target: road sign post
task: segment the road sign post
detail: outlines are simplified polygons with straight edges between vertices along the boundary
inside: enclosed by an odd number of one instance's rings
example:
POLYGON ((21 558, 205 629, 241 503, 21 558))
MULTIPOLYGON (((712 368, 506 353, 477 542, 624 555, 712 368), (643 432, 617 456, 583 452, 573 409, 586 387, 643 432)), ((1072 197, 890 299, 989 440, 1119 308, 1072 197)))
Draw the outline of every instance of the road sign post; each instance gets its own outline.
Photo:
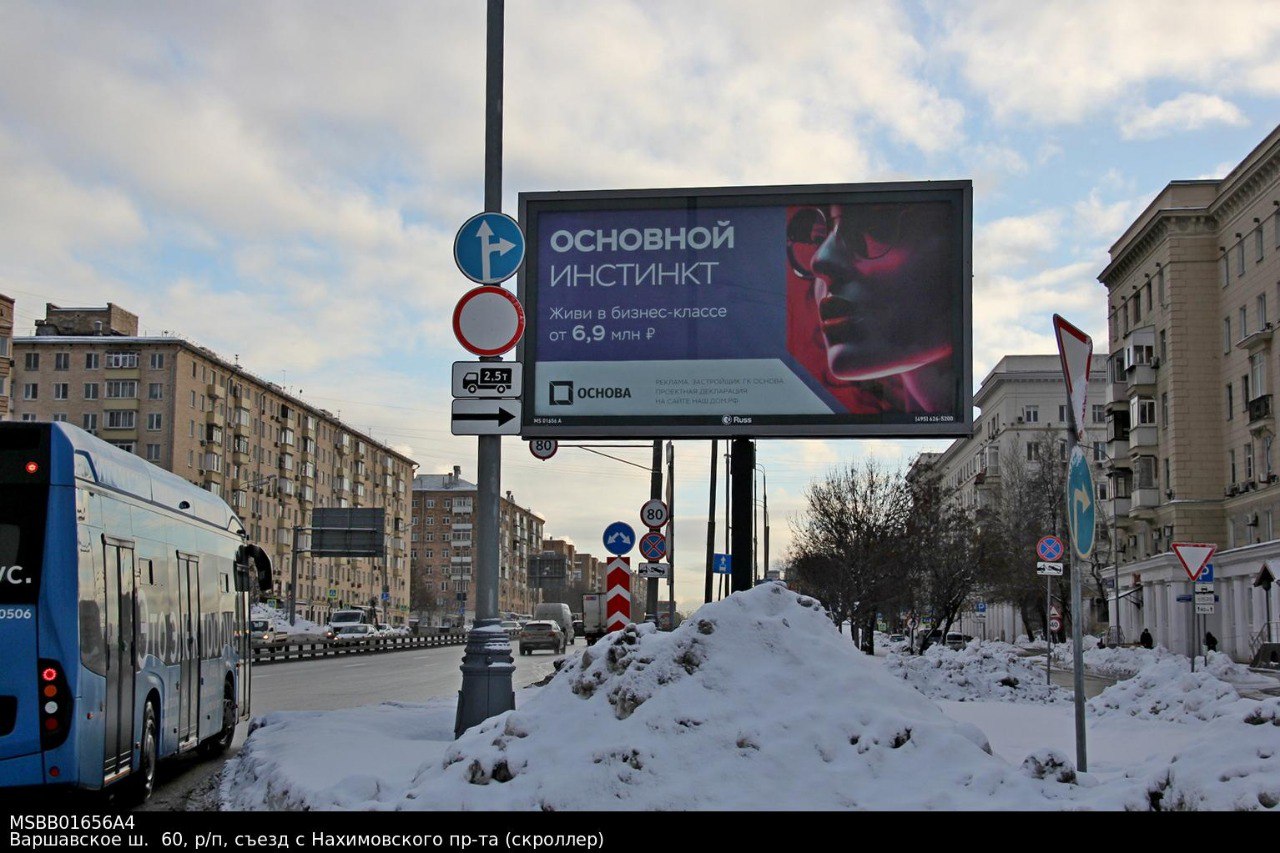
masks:
MULTIPOLYGON (((476 584, 475 617, 461 665, 462 681, 455 720, 455 737, 484 720, 515 708, 512 674, 515 668, 508 635, 498 629, 501 474, 501 435, 480 435, 477 439, 477 474, 474 559, 476 584)), ((502 121, 504 0, 488 0, 486 20, 486 90, 484 206, 487 213, 500 213, 502 203, 502 121)), ((481 261, 481 272, 494 276, 494 253, 509 260, 516 253, 501 246, 502 234, 497 245, 479 242, 483 239, 477 229, 474 258, 481 261)), ((474 316, 461 305, 454 318, 454 329, 460 340, 472 336, 474 316)), ((518 314, 519 331, 509 331, 512 347, 523 331, 524 315, 518 301, 497 296, 518 314)), ((472 265, 472 255, 455 245, 455 257, 465 275, 472 265)), ((471 350, 485 360, 499 363, 505 347, 490 352, 471 350)), ((468 300, 484 316, 486 307, 479 302, 491 302, 495 294, 489 293, 468 300)), ((467 226, 460 230, 456 243, 467 243, 467 226)), ((506 340, 500 323, 494 336, 506 340)), ((505 293, 500 286, 486 289, 505 293)), ((523 254, 523 240, 519 240, 519 254, 523 254)), ((506 272, 499 259, 498 273, 506 272)))
POLYGON ((1095 514, 1096 498, 1089 466, 1081 447, 1085 439, 1084 428, 1086 423, 1087 395, 1093 349, 1092 338, 1055 313, 1053 323, 1067 395, 1068 421, 1067 451, 1070 462, 1067 499, 1072 545, 1071 591, 1075 721, 1078 771, 1087 772, 1082 635, 1081 615, 1083 611, 1080 561, 1088 559, 1092 552, 1095 536, 1095 514))
POLYGON ((631 620, 631 575, 629 565, 629 559, 623 556, 616 556, 607 562, 606 571, 607 588, 606 599, 606 631, 611 632, 624 628, 631 620))

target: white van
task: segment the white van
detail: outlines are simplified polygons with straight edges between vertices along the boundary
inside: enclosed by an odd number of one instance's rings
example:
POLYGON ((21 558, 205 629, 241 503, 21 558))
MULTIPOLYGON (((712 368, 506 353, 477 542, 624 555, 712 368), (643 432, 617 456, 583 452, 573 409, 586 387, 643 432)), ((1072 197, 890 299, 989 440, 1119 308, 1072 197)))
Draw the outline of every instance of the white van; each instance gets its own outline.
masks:
POLYGON ((573 644, 575 640, 572 615, 568 603, 543 603, 536 606, 534 616, 534 620, 548 620, 555 621, 561 628, 564 634, 566 644, 573 644))

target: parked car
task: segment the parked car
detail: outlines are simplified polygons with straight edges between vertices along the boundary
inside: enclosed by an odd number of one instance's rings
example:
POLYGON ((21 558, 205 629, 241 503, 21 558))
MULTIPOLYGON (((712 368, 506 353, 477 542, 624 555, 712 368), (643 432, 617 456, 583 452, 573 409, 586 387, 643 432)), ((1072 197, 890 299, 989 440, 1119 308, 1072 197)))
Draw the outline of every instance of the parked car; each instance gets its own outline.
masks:
POLYGON ((575 638, 578 636, 585 636, 585 623, 583 619, 579 618, 574 620, 572 624, 573 626, 575 638))
POLYGON ((890 634, 887 641, 892 644, 905 643, 907 642, 907 637, 903 634, 890 634))
POLYGON ((519 647, 521 655, 530 654, 536 649, 549 649, 558 654, 563 654, 566 647, 566 639, 564 633, 556 622, 549 620, 534 620, 525 624, 519 633, 519 647))
POLYGON ((377 634, 375 626, 365 623, 344 625, 337 628, 333 642, 341 644, 354 643, 374 638, 377 634))
POLYGON ((508 635, 509 638, 513 640, 518 639, 522 627, 520 622, 516 620, 503 620, 501 625, 508 635))
POLYGON ((250 623, 251 635, 251 646, 257 648, 274 647, 284 645, 287 638, 283 632, 273 629, 269 621, 265 619, 252 619, 250 623))
POLYGON ((974 637, 956 632, 948 632, 946 635, 945 644, 949 649, 956 650, 963 649, 974 637))

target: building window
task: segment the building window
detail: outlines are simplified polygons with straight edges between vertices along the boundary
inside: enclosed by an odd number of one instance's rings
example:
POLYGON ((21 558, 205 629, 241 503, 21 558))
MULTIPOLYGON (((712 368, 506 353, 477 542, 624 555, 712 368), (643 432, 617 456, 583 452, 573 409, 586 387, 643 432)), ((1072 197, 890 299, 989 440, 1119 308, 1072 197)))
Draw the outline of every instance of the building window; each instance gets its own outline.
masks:
POLYGON ((68 383, 55 383, 54 388, 54 399, 59 400, 64 400, 68 399, 69 393, 69 387, 68 383))
POLYGON ((1093 404, 1091 408, 1091 420, 1094 425, 1102 425, 1106 423, 1105 404, 1093 404))
POLYGON ((131 410, 106 410, 106 429, 134 429, 136 426, 136 412, 131 410))
POLYGON ((1029 405, 1023 407, 1023 419, 1025 423, 1038 423, 1038 406, 1033 405, 1029 405))
POLYGON ((1237 277, 1243 277, 1245 270, 1245 250, 1243 239, 1236 244, 1237 268, 1237 277))
POLYGON ((1161 426, 1167 430, 1169 423, 1168 393, 1164 391, 1161 395, 1161 426))
POLYGON ((1068 406, 1060 404, 1058 408, 1058 420, 1062 423, 1068 423, 1068 406))
POLYGON ((1234 414, 1233 385, 1229 382, 1226 386, 1226 402, 1227 420, 1233 420, 1234 414))
POLYGON ((108 380, 106 383, 106 397, 109 399, 132 399, 137 397, 137 392, 138 384, 136 380, 108 380))
POLYGON ((1167 299, 1166 294, 1164 269, 1158 270, 1156 278, 1157 282, 1157 290, 1159 302, 1162 306, 1167 305, 1167 299))
POLYGON ((25 370, 39 370, 39 353, 30 352, 25 354, 24 363, 25 370))
POLYGON ((1040 445, 1034 442, 1026 444, 1026 455, 1027 461, 1038 461, 1040 458, 1040 445))
POLYGON ((1225 287, 1230 283, 1229 266, 1228 256, 1224 253, 1220 263, 1222 286, 1225 287))
POLYGON ((1105 447, 1105 442, 1099 441, 1092 442, 1093 454, 1093 462, 1104 462, 1106 458, 1105 447))
POLYGON ((1228 450, 1229 474, 1229 483, 1235 485, 1237 481, 1236 452, 1234 449, 1228 450))
POLYGON ((1259 330, 1265 330, 1268 324, 1267 313, 1267 301, 1265 292, 1258 294, 1256 301, 1256 311, 1259 330))
POLYGON ((1149 280, 1144 289, 1146 300, 1146 309, 1149 316, 1153 310, 1152 299, 1152 286, 1149 280))
POLYGON ((106 367, 109 369, 132 369, 138 367, 138 353, 134 352, 120 352, 110 353, 106 353, 106 367))
POLYGON ((160 431, 162 428, 162 413, 152 413, 148 414, 147 431, 160 431))
POLYGON ((34 400, 38 399, 38 383, 25 383, 23 387, 23 400, 34 400))
POLYGON ((1135 426, 1156 425, 1156 418, 1155 402, 1154 398, 1139 397, 1131 400, 1131 424, 1135 426))
POLYGON ((165 362, 165 354, 156 352, 150 354, 150 367, 153 369, 163 369, 165 362))
POLYGON ((85 369, 98 369, 100 366, 100 355, 95 352, 89 352, 85 354, 85 369))
POLYGON ((1241 306, 1238 311, 1239 325, 1238 336, 1242 340, 1248 335, 1247 312, 1247 306, 1241 306))
POLYGON ((1223 321, 1223 354, 1230 354, 1232 342, 1231 331, 1231 322, 1230 317, 1225 317, 1223 321))
POLYGON ((1159 358, 1161 363, 1163 364, 1167 362, 1167 341, 1166 330, 1161 330, 1159 334, 1159 358))
POLYGON ((1135 328, 1141 320, 1141 294, 1137 292, 1130 301, 1133 311, 1133 324, 1135 328))
POLYGON ((1264 257, 1263 232, 1260 224, 1254 231, 1256 252, 1256 261, 1261 262, 1264 257))
POLYGON ((96 434, 98 427, 98 415, 95 413, 87 413, 83 415, 82 424, 84 430, 92 434, 96 434))
POLYGON ((1254 397, 1264 396, 1267 387, 1266 383, 1265 366, 1266 359, 1264 353, 1255 353, 1249 357, 1249 369, 1250 387, 1252 388, 1254 397))
POLYGON ((159 462, 161 459, 161 444, 146 444, 146 460, 153 462, 159 462))
POLYGON ((37 417, 35 413, 23 413, 20 419, 24 422, 33 422, 37 420, 37 417))
POLYGON ((163 400, 163 383, 148 383, 148 399, 153 400, 163 400))
POLYGON ((1251 480, 1254 475, 1254 461, 1253 446, 1251 442, 1245 444, 1243 449, 1244 469, 1244 476, 1246 480, 1251 480))
POLYGON ((121 441, 109 441, 110 444, 127 452, 132 453, 135 451, 135 442, 128 440, 121 441))
POLYGON ((70 352, 63 352, 61 353, 55 353, 55 371, 64 371, 69 370, 70 362, 70 352))

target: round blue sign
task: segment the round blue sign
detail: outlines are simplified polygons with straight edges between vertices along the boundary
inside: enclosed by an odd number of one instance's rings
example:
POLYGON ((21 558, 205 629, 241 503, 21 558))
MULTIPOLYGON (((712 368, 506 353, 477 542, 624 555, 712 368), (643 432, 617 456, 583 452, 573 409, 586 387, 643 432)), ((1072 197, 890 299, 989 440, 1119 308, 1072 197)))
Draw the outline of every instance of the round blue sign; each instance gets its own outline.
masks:
POLYGON ((622 556, 631 551, 635 544, 636 538, 632 527, 621 521, 617 521, 607 527, 604 532, 603 543, 606 550, 615 555, 622 556))
POLYGON ((1077 556, 1082 559, 1088 558, 1092 552, 1095 538, 1096 509, 1095 494, 1091 472, 1085 455, 1077 445, 1070 461, 1067 489, 1068 517, 1071 531, 1073 548, 1077 556))
POLYGON ((525 239, 516 220, 500 212, 485 212, 472 217, 459 230, 455 238, 454 253, 457 266, 466 277, 477 283, 487 285, 498 284, 514 275, 522 262, 525 251, 525 239))

